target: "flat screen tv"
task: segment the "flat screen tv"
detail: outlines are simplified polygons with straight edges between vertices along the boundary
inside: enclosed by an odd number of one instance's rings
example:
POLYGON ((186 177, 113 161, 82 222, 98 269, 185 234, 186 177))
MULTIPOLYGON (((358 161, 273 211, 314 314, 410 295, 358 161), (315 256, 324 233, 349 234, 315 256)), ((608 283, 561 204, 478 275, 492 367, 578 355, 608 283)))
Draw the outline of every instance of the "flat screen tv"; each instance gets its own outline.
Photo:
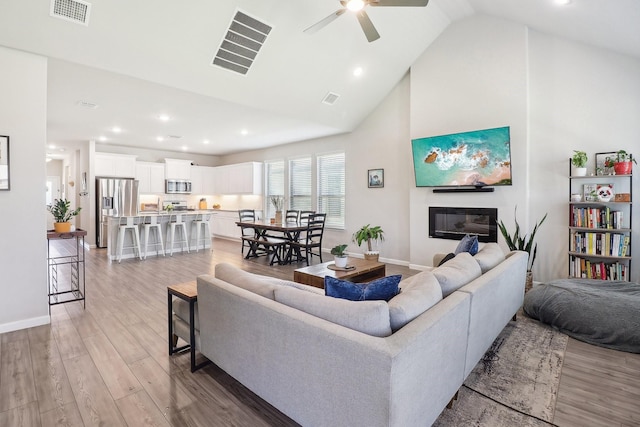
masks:
POLYGON ((510 145, 510 127, 505 127, 496 128, 422 138, 412 140, 412 148, 416 187, 476 187, 512 185, 510 145))

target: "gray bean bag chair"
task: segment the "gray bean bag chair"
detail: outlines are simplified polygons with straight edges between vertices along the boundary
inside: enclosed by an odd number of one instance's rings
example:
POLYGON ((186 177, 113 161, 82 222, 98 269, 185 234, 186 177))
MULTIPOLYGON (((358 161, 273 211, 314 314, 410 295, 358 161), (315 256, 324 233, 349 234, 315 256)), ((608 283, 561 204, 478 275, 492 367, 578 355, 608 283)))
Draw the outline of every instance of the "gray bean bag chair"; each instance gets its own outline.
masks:
POLYGON ((594 345, 634 353, 640 353, 640 284, 621 281, 603 281, 591 279, 563 279, 536 286, 525 295, 523 308, 527 315, 549 325, 574 338, 594 345))

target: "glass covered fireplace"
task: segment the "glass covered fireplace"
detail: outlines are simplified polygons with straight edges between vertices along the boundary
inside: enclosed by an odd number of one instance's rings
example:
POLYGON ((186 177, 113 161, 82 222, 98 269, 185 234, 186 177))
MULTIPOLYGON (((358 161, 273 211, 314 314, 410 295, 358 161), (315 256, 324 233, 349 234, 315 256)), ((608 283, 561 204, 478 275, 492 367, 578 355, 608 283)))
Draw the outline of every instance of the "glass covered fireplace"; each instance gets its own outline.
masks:
POLYGON ((457 207, 429 207, 429 237, 446 239, 459 240, 467 234, 477 235, 480 242, 497 242, 497 208, 457 207))

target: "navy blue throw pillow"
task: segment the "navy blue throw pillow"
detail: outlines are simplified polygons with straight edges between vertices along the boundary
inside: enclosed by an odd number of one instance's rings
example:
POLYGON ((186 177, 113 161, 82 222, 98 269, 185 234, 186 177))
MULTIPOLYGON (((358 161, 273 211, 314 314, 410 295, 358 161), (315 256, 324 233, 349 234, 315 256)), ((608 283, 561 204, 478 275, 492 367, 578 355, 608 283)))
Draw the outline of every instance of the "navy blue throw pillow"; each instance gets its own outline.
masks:
POLYGON ((462 239, 454 252, 456 255, 463 252, 469 252, 473 257, 478 251, 478 235, 472 235, 466 234, 462 239))
POLYGON ((353 301, 376 300, 383 300, 388 301, 399 293, 399 283, 401 279, 401 275, 394 275, 381 278, 368 283, 355 283, 335 278, 326 275, 324 280, 325 290, 325 295, 332 297, 345 299, 353 301))
POLYGON ((453 253, 449 253, 442 259, 438 265, 438 267, 442 265, 446 262, 455 257, 455 254, 453 253))

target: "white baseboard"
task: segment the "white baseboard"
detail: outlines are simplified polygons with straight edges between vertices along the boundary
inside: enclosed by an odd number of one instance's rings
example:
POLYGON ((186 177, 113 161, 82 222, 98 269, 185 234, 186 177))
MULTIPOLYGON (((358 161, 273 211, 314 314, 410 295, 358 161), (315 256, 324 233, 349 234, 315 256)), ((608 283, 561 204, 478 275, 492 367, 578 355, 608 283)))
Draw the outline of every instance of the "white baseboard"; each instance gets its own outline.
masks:
POLYGON ((37 326, 48 324, 50 323, 50 315, 44 316, 22 320, 14 322, 5 323, 0 325, 0 333, 10 332, 37 326))

